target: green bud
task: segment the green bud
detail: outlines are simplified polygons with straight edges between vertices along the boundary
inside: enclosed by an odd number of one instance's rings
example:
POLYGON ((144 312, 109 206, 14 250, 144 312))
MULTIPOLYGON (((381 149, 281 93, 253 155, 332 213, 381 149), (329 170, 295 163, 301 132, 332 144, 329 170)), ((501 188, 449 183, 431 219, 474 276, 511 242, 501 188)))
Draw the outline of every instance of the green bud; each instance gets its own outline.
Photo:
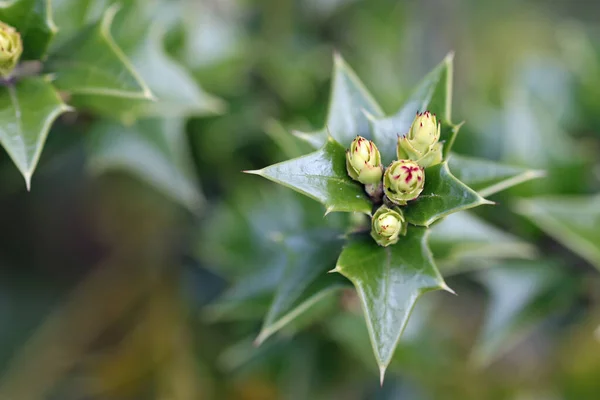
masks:
POLYGON ((376 242, 381 246, 385 247, 397 243, 400 235, 405 236, 407 229, 407 224, 402 212, 399 208, 389 208, 385 206, 381 206, 375 213, 372 218, 371 225, 371 235, 376 242))
POLYGON ((352 142, 349 150, 346 151, 346 165, 348 174, 351 178, 364 184, 376 184, 380 182, 383 174, 383 168, 379 151, 374 143, 358 135, 352 142))
POLYGON ((9 76, 14 69, 18 62, 23 50, 22 40, 19 32, 18 32, 12 27, 0 21, 0 74, 3 78, 9 76))
POLYGON ((409 160, 400 160, 392 162, 385 172, 383 181, 384 193, 391 202, 398 205, 406 205, 408 201, 416 199, 422 191, 425 183, 425 176, 423 168, 413 161, 409 160))
POLYGON ((398 159, 407 159, 415 161, 424 168, 442 162, 442 146, 439 142, 441 126, 437 121, 436 116, 428 111, 423 113, 417 113, 413 122, 407 135, 398 139, 397 152, 398 159))

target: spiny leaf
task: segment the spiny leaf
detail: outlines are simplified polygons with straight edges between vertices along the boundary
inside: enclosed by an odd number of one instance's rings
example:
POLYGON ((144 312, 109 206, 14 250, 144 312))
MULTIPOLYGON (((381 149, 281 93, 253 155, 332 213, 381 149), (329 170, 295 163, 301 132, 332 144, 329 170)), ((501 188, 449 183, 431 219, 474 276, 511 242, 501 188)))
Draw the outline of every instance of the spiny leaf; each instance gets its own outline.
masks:
POLYGON ((542 230, 586 260, 600 270, 600 211, 600 195, 594 196, 551 196, 526 199, 519 200, 516 206, 516 211, 529 219, 542 230))
POLYGON ((410 226, 407 235, 395 245, 380 248, 368 235, 353 237, 344 248, 338 260, 335 270, 349 279, 355 286, 360 298, 376 359, 380 369, 382 382, 386 368, 391 360, 395 349, 413 308, 420 295, 428 291, 443 289, 450 290, 446 285, 436 267, 427 244, 426 235, 427 229, 410 226))
POLYGON ((156 30, 145 37, 143 41, 133 49, 127 52, 127 56, 131 59, 132 65, 146 83, 157 101, 149 101, 145 99, 116 98, 103 96, 91 96, 85 94, 74 96, 71 102, 79 107, 89 108, 98 113, 118 119, 127 124, 132 123, 140 117, 185 117, 219 113, 223 111, 224 105, 222 101, 204 92, 184 68, 169 57, 163 49, 162 38, 156 30))
POLYGON ((327 212, 339 211, 371 213, 371 203, 360 184, 352 180, 347 174, 345 162, 345 149, 330 137, 324 146, 319 150, 304 156, 269 166, 260 170, 246 172, 262 176, 272 181, 291 188, 320 202, 327 207, 327 212))
POLYGON ((58 88, 72 94, 83 94, 103 96, 120 97, 131 99, 153 99, 152 93, 111 36, 110 29, 113 20, 118 9, 118 5, 114 5, 106 10, 102 19, 78 32, 71 39, 50 55, 46 68, 55 75, 55 83, 58 88))
POLYGON ((447 161, 425 169, 425 185, 423 191, 416 200, 410 202, 407 206, 403 208, 407 221, 415 225, 424 226, 428 226, 443 217, 459 211, 465 210, 485 204, 494 204, 485 199, 457 179, 450 173, 447 161))
POLYGON ((530 180, 540 178, 545 176, 545 172, 541 170, 536 170, 499 163, 486 160, 458 155, 453 153, 449 158, 448 164, 453 174, 461 181, 477 192, 482 196, 488 196, 507 189, 511 187, 530 180))
POLYGON ((368 115, 370 123, 373 139, 380 150, 384 164, 391 163, 396 157, 396 146, 398 137, 407 133, 417 112, 428 110, 438 115, 442 123, 442 135, 441 140, 447 140, 444 149, 445 154, 451 146, 458 128, 451 123, 452 70, 453 60, 453 54, 449 54, 440 64, 425 77, 412 93, 397 113, 391 116, 383 117, 375 115, 368 115))
POLYGON ((294 132, 294 134, 310 143, 315 149, 323 146, 327 140, 328 134, 332 136, 336 141, 344 146, 348 146, 357 135, 370 137, 369 124, 364 112, 379 117, 383 116, 383 112, 351 68, 346 63, 339 54, 335 52, 331 94, 326 125, 323 129, 313 132, 294 132))
POLYGON ((344 287, 343 281, 339 281, 338 277, 326 274, 327 270, 331 270, 340 251, 343 243, 337 232, 319 232, 311 234, 289 238, 286 242, 288 257, 288 263, 260 332, 256 340, 257 345, 261 343, 303 311, 331 292, 344 287))
POLYGON ((203 198, 192 171, 183 126, 183 120, 146 120, 137 125, 129 127, 106 121, 95 124, 90 135, 90 147, 91 155, 90 166, 95 173, 99 173, 109 170, 124 170, 131 173, 147 182, 163 192, 167 196, 187 207, 193 212, 197 212, 202 204, 203 198))
POLYGON ((0 141, 15 164, 25 179, 27 188, 29 190, 32 175, 37 165, 50 128, 55 119, 61 114, 69 110, 68 106, 63 103, 58 94, 45 76, 20 80, 16 86, 6 86, 0 88, 0 141))
POLYGON ((45 56, 48 46, 56 33, 57 29, 52 19, 51 13, 50 0, 9 0, 0 2, 0 21, 8 24, 14 27, 20 32, 24 46, 22 57, 23 60, 40 60, 45 56))

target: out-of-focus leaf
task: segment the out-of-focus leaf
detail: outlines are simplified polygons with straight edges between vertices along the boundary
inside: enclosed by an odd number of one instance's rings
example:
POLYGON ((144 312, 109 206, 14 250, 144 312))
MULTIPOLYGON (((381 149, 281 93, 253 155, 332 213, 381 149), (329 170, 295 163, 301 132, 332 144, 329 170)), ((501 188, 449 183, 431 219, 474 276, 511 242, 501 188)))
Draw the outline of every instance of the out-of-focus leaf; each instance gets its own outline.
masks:
POLYGON ((330 137, 324 146, 319 150, 308 155, 269 166, 259 170, 246 172, 258 175, 302 193, 326 205, 328 213, 335 211, 360 212, 370 214, 371 210, 371 203, 360 184, 352 180, 348 175, 346 170, 345 149, 330 137))
POLYGON ((448 169, 448 163, 446 162, 425 169, 425 183, 423 191, 416 200, 410 202, 403 210, 407 221, 413 224, 421 226, 428 226, 443 217, 453 213, 486 204, 493 204, 478 194, 453 176, 448 169))
POLYGON ((156 30, 146 36, 143 41, 132 50, 127 50, 127 54, 133 66, 155 97, 157 101, 149 101, 145 99, 116 98, 104 96, 92 96, 84 94, 73 97, 72 103, 80 107, 90 108, 98 113, 118 119, 125 123, 131 123, 141 117, 185 117, 220 113, 224 107, 222 101, 204 92, 183 67, 170 58, 165 52, 162 46, 162 38, 156 30))
POLYGON ((294 132, 294 134, 310 143, 313 147, 318 148, 326 143, 328 135, 332 136, 335 140, 344 146, 348 146, 357 135, 370 137, 369 125, 365 111, 376 117, 383 117, 383 112, 351 68, 346 63, 337 52, 334 56, 334 63, 331 94, 327 119, 325 127, 320 130, 312 132, 294 132))
POLYGON ((49 44, 57 30, 51 16, 50 4, 50 0, 12 0, 0 2, 0 21, 15 27, 20 32, 24 46, 22 57, 23 60, 37 60, 42 59, 45 55, 49 44))
POLYGON ((290 238, 285 243, 288 255, 288 262, 284 273, 279 283, 269 311, 266 316, 262 328, 256 340, 258 345, 309 307, 330 293, 345 286, 339 276, 326 274, 334 265, 343 243, 337 232, 319 232, 311 234, 298 236, 290 238))
POLYGON ((54 74, 56 87, 71 94, 80 94, 150 100, 153 96, 150 90, 122 51, 115 42, 109 31, 118 8, 116 4, 107 9, 101 20, 84 28, 51 54, 46 65, 47 69, 54 74))
POLYGON ((380 150, 384 164, 388 164, 396 158, 396 146, 398 137, 407 133, 415 117, 416 113, 428 110, 438 115, 442 123, 443 130, 441 140, 445 140, 444 153, 447 154, 454 140, 454 135, 458 132, 458 128, 451 123, 452 72, 453 60, 453 54, 449 54, 440 64, 425 77, 412 93, 397 113, 391 116, 382 117, 375 115, 369 115, 373 139, 380 150))
POLYGON ((488 260, 502 258, 532 258, 536 253, 535 247, 513 235, 499 229, 479 218, 467 212, 461 212, 449 216, 433 226, 429 238, 429 244, 444 277, 448 274, 476 266, 481 266, 483 260, 488 260))
POLYGON ((349 279, 355 286, 360 298, 376 359, 379 366, 382 381, 386 369, 392 358, 395 349, 418 297, 425 292, 441 289, 450 290, 446 285, 436 267, 426 241, 426 228, 410 227, 406 236, 395 245, 380 248, 368 235, 352 238, 344 248, 338 260, 335 270, 349 279))
POLYGON ((101 173, 107 170, 120 170, 128 172, 152 185, 170 198, 187 207, 194 212, 198 211, 203 202, 203 198, 191 168, 185 133, 182 120, 176 119, 162 119, 156 120, 145 120, 134 126, 126 127, 116 123, 106 122, 100 122, 93 126, 90 135, 90 150, 91 154, 90 167, 96 173, 101 173))
POLYGON ((473 359, 479 366, 488 364, 498 357, 509 351, 529 334, 544 320, 564 310, 564 306, 573 301, 576 293, 576 287, 572 278, 562 270, 548 262, 513 262, 488 269, 479 273, 479 278, 487 289, 490 297, 486 318, 477 344, 473 354, 473 359))
POLYGON ((43 77, 38 77, 21 80, 14 86, 0 87, 0 141, 7 152, 25 179, 27 187, 29 190, 32 175, 37 165, 50 128, 55 119, 61 114, 69 110, 68 106, 63 103, 58 94, 47 78, 43 77))
POLYGON ((491 195, 532 179, 540 178, 545 176, 545 172, 540 170, 536 170, 489 161, 487 160, 464 156, 456 154, 452 154, 449 158, 448 163, 451 170, 454 176, 484 197, 491 195))
POLYGON ((585 259, 600 270, 600 195, 593 196, 553 196, 532 198, 519 200, 515 208, 517 212, 523 215, 549 235, 585 259))

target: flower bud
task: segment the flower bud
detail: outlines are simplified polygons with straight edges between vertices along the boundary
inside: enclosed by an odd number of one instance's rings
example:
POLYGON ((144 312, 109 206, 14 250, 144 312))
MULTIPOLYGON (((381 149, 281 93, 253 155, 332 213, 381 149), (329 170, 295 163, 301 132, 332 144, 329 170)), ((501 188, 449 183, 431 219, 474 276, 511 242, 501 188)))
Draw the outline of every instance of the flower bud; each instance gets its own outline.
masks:
POLYGON ((399 205, 406 205, 408 201, 416 199, 422 191, 425 183, 425 176, 423 168, 413 161, 409 160, 395 161, 386 169, 383 180, 384 192, 388 199, 393 203, 399 205))
POLYGON ((375 213, 372 218, 371 225, 371 235, 376 242, 381 246, 385 247, 397 243, 400 235, 405 235, 407 230, 407 224, 402 212, 399 208, 389 208, 385 206, 381 206, 375 213))
POLYGON ((428 111, 423 113, 417 113, 413 122, 407 135, 398 139, 397 152, 398 159, 406 159, 413 160, 423 167, 427 167, 442 162, 442 146, 439 142, 441 126, 437 121, 436 116, 428 111))
POLYGON ((22 42, 20 34, 12 27, 0 21, 0 74, 3 78, 9 76, 14 69, 18 62, 23 50, 22 42))
POLYGON ((350 149, 346 151, 346 165, 348 174, 351 178, 364 184, 376 184, 380 182, 383 174, 383 168, 379 151, 374 143, 358 135, 351 144, 350 149))

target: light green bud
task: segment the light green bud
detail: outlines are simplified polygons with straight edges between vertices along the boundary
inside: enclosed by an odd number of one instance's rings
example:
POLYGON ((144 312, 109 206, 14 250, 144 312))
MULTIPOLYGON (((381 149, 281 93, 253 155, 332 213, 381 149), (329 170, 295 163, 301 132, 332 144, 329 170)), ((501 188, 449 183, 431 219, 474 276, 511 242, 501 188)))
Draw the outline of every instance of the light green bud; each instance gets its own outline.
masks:
POLYGON ((428 111, 422 113, 417 113, 408 133, 404 136, 398 138, 397 153, 398 159, 407 159, 415 161, 424 168, 430 166, 440 163, 442 160, 442 145, 439 141, 441 129, 441 125, 437 121, 436 116, 428 111))
POLYGON ((385 206, 381 206, 375 213, 372 218, 371 225, 371 235, 376 242, 381 246, 385 247, 397 243, 399 239, 400 235, 405 236, 407 229, 407 224, 402 212, 399 208, 389 208, 385 206))
POLYGON ((374 143, 358 135, 352 142, 349 150, 346 151, 346 165, 348 174, 351 178, 364 184, 376 184, 381 182, 383 172, 383 168, 379 151, 374 143))
POLYGON ((391 202, 398 205, 406 205, 408 201, 416 199, 423 190, 425 179, 424 169, 414 161, 408 160, 401 160, 392 162, 385 172, 383 180, 384 193, 391 202))
POLYGON ((0 75, 3 77, 8 77, 14 69, 18 62, 23 50, 23 47, 20 33, 16 31, 13 27, 1 22, 0 23, 0 75))

